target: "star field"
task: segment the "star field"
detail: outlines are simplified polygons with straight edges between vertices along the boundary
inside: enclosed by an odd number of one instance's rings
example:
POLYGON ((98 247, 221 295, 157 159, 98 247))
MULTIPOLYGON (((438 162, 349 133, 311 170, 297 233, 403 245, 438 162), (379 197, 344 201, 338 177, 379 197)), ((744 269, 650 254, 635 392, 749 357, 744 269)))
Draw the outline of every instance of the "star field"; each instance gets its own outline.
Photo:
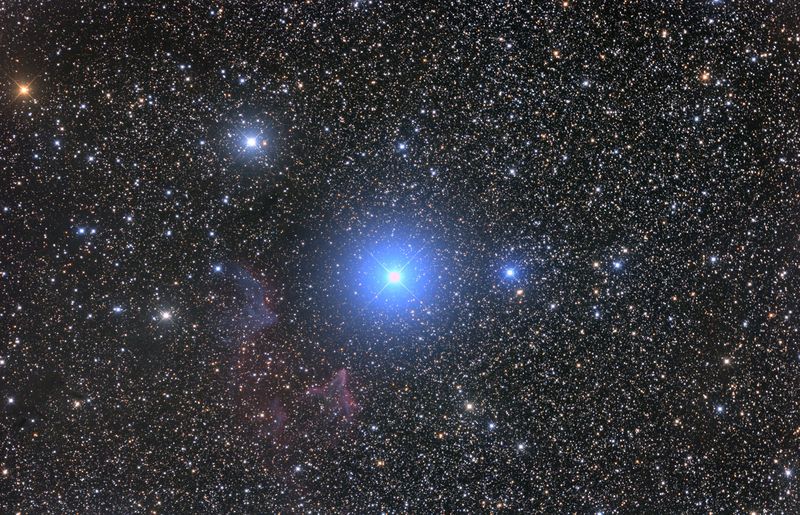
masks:
POLYGON ((0 328, 0 510, 4 513, 422 513, 481 512, 568 513, 797 513, 800 463, 800 342, 797 299, 800 295, 800 18, 795 2, 711 0, 672 4, 545 2, 101 2, 0 2, 0 328))

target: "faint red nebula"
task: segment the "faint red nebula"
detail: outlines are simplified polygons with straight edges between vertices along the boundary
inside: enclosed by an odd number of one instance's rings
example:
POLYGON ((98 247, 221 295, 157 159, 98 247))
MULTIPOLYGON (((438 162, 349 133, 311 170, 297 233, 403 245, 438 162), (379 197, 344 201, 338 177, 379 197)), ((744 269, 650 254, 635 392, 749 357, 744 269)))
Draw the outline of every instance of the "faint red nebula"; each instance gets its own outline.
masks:
POLYGON ((314 387, 309 390, 309 394, 319 396, 325 399, 331 409, 340 414, 346 419, 350 419, 354 413, 358 411, 358 406, 353 397, 351 392, 348 387, 348 373, 346 369, 340 369, 334 376, 330 382, 326 387, 314 387))

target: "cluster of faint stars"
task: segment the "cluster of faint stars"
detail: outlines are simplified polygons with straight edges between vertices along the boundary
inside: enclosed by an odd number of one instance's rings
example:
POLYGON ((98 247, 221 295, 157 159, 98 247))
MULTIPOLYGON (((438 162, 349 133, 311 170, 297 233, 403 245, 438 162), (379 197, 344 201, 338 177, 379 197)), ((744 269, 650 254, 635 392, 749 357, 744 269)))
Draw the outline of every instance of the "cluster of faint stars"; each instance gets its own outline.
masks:
POLYGON ((792 385, 800 366, 794 301, 797 297, 796 173, 800 140, 792 105, 800 38, 789 1, 749 8, 720 0, 708 0, 689 10, 616 5, 601 17, 589 7, 564 0, 538 9, 512 1, 499 10, 477 3, 397 10, 374 0, 334 8, 306 3, 209 9, 100 7, 81 2, 80 24, 71 10, 8 7, 2 21, 15 30, 3 39, 5 87, 3 235, 4 346, 0 360, 0 395, 5 438, 0 462, 6 512, 208 512, 255 511, 435 512, 505 510, 536 513, 794 512, 797 505, 797 390, 792 385))

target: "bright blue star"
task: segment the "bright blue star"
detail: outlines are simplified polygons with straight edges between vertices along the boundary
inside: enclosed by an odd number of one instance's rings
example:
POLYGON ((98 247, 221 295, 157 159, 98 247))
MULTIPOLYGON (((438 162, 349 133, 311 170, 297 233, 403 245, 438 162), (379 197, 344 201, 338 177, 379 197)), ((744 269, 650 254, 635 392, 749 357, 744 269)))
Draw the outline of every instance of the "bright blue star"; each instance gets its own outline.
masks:
POLYGON ((369 299, 366 305, 381 306, 385 308, 395 309, 419 303, 427 290, 430 282, 428 278, 427 267, 423 265, 424 260, 421 254, 425 246, 414 248, 408 245, 387 244, 368 252, 370 259, 364 263, 362 270, 364 284, 370 286, 369 299))
POLYGON ((516 272, 513 268, 507 268, 505 272, 505 276, 509 278, 513 278, 515 276, 516 272))
POLYGON ((378 298, 389 286, 401 286, 403 290, 404 290, 413 297, 413 294, 409 288, 402 282, 403 276, 403 272, 406 268, 414 259, 416 255, 406 262, 406 263, 399 267, 393 266, 391 268, 387 266, 372 255, 373 258, 381 268, 385 274, 385 282, 380 290, 376 294, 373 300, 378 298))
POLYGON ((245 143, 247 147, 251 148, 255 148, 257 145, 257 138, 255 137, 249 136, 251 137, 247 137, 245 143))

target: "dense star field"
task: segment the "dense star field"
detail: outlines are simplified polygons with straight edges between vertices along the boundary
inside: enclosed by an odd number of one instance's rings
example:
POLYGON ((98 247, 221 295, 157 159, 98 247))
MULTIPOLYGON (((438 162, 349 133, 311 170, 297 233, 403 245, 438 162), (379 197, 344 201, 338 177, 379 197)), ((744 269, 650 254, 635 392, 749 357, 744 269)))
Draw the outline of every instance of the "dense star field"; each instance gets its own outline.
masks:
POLYGON ((0 3, 0 328, 0 510, 4 513, 536 512, 557 513, 797 513, 800 466, 800 266, 800 11, 794 1, 707 0, 687 3, 475 2, 116 2, 8 0, 0 3))

